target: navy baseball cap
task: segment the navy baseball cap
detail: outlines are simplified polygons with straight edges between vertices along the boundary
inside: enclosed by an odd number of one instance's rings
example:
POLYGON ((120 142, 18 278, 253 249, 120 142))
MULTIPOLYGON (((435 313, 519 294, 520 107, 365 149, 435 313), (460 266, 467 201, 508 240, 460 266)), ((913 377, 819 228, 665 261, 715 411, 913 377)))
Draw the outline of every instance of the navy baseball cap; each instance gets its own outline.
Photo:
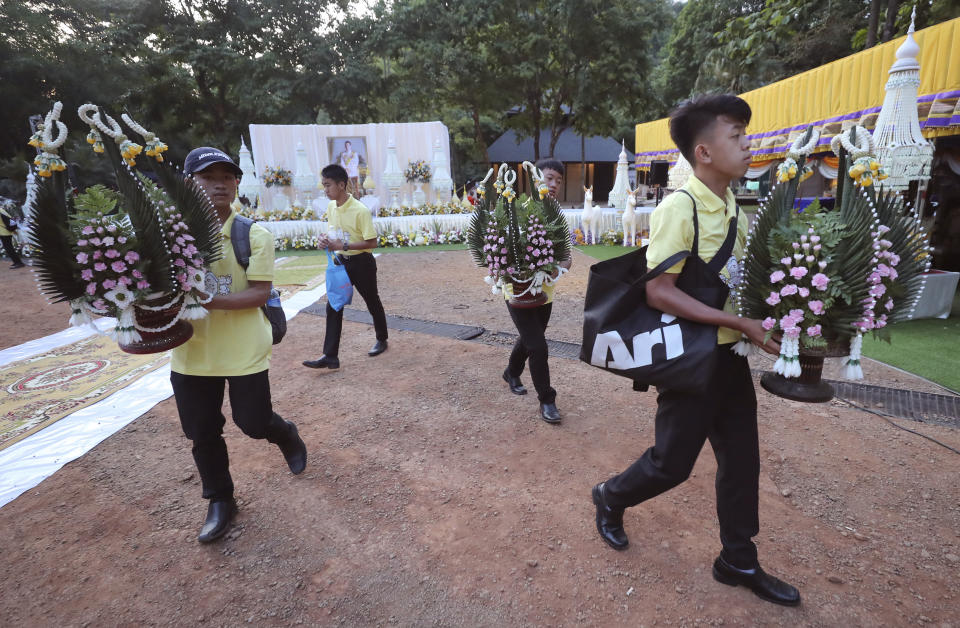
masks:
POLYGON ((192 150, 187 156, 184 162, 184 174, 191 175, 200 172, 214 164, 219 163, 225 163, 232 167, 237 177, 242 177, 243 172, 226 153, 216 148, 210 147, 200 147, 192 150))

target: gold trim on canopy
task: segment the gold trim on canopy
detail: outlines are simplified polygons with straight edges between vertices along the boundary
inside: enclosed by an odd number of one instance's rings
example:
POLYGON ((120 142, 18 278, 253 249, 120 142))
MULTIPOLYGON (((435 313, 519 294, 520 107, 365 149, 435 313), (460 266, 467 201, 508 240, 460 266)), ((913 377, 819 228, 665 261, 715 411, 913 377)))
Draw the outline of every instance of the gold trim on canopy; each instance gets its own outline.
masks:
MULTIPOLYGON (((752 108, 754 115, 749 128, 755 163, 783 157, 793 139, 812 123, 822 130, 815 153, 829 152, 830 139, 855 123, 872 130, 884 99, 888 72, 895 59, 896 49, 905 41, 905 36, 741 95, 752 108)), ((960 43, 960 17, 916 32, 914 37, 920 47, 920 86, 918 92, 918 114, 923 136, 927 138, 960 134, 960 43)), ((675 163, 678 153, 669 135, 668 118, 636 125, 636 164, 639 170, 649 170, 651 160, 662 159, 675 163)))

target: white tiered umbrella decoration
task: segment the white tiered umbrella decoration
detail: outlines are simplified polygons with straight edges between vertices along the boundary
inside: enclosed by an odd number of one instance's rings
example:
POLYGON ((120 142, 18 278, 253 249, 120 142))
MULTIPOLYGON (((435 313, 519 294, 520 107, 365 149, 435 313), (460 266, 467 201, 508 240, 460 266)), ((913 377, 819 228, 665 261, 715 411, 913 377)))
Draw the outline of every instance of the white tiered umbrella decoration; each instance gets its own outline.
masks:
POLYGON ((877 148, 877 158, 887 171, 889 177, 883 183, 885 189, 901 191, 907 189, 911 181, 920 181, 923 188, 930 177, 930 169, 933 156, 933 145, 923 137, 920 129, 917 105, 920 66, 917 59, 920 49, 913 36, 915 8, 906 39, 896 52, 896 60, 890 68, 885 98, 874 129, 873 135, 877 148))

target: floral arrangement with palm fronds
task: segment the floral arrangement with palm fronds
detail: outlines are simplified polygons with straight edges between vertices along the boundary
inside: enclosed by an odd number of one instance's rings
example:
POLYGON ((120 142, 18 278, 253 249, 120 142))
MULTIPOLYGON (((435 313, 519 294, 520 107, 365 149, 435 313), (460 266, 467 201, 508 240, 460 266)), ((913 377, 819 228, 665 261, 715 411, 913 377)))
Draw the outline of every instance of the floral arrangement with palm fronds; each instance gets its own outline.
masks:
MULTIPOLYGON (((839 157, 839 177, 834 210, 826 210, 816 202, 801 210, 795 209, 796 191, 804 173, 795 164, 805 162, 805 151, 816 145, 817 133, 811 128, 795 140, 788 154, 789 166, 780 170, 780 183, 759 209, 753 231, 748 238, 743 265, 743 281, 734 294, 740 315, 761 320, 769 335, 781 334, 781 352, 773 370, 787 379, 801 376, 799 358, 802 353, 828 355, 837 350, 846 355, 845 377, 861 380, 860 354, 863 333, 870 331, 888 338, 888 324, 910 317, 924 284, 923 273, 929 266, 927 237, 915 212, 908 208, 901 196, 874 186, 886 176, 871 149, 873 140, 864 128, 856 126, 835 137, 832 146, 839 157)), ((740 342, 735 350, 744 353, 748 345, 740 342)))
POLYGON ((493 186, 495 191, 491 195, 485 187, 493 173, 492 168, 478 187, 479 201, 469 227, 467 241, 476 263, 488 271, 485 279, 495 293, 503 289, 508 283, 512 284, 514 304, 525 297, 542 299, 543 286, 553 284, 565 271, 559 264, 570 257, 570 239, 569 228, 556 200, 550 196, 541 171, 528 161, 521 166, 529 171, 536 193, 532 196, 517 196, 513 187, 518 174, 502 163, 493 186))
MULTIPOLYGON (((123 348, 142 341, 141 332, 162 333, 182 320, 200 319, 208 313, 202 305, 212 297, 205 292, 205 267, 220 258, 219 227, 211 202, 193 181, 162 160, 166 145, 124 113, 121 118, 130 129, 142 136, 159 186, 134 170, 137 156, 146 148, 130 139, 114 118, 89 103, 79 108, 79 117, 89 125, 94 152, 105 153, 115 173, 118 192, 96 185, 73 198, 69 191, 69 183, 62 169, 50 167, 41 175, 27 230, 40 290, 54 302, 69 301, 71 308, 71 325, 88 324, 94 315, 113 316, 118 320, 110 334, 123 348), (169 313, 162 329, 146 326, 137 321, 140 311, 161 311, 169 313)), ((42 134, 40 147, 47 165, 61 158, 57 151, 64 142, 48 142, 42 134)), ((62 106, 57 102, 45 120, 45 129, 60 128, 65 138, 67 128, 58 120, 62 106)))

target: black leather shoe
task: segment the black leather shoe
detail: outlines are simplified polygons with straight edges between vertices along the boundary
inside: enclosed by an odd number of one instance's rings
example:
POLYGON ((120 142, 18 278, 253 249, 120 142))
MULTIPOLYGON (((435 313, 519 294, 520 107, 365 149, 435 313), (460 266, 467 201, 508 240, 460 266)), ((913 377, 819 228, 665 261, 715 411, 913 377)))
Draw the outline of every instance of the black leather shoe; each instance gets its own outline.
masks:
POLYGON ((338 358, 333 358, 323 355, 321 357, 315 360, 311 360, 303 361, 303 365, 310 368, 321 369, 321 368, 336 369, 340 369, 340 364, 338 358))
POLYGON ((508 383, 509 388, 512 393, 518 395, 526 395, 527 391, 518 377, 514 377, 509 374, 508 370, 505 370, 502 377, 506 383, 508 383))
POLYGON ((796 588, 765 572, 758 566, 751 572, 742 570, 726 562, 722 557, 718 557, 713 564, 713 578, 719 582, 732 586, 742 585, 748 587, 759 597, 767 601, 786 606, 796 606, 800 604, 800 594, 796 588))
POLYGON ((199 543, 210 543, 223 535, 226 531, 229 525, 236 513, 236 503, 232 498, 228 500, 211 500, 208 506, 208 511, 205 522, 198 537, 199 543))
POLYGON ((386 340, 378 340, 372 348, 368 352, 368 356, 373 357, 381 354, 387 350, 388 345, 386 340))
POLYGON ((629 544, 628 538, 623 527, 623 509, 615 509, 607 506, 604 495, 605 483, 601 483, 592 488, 592 499, 596 507, 596 527, 602 539, 611 547, 617 550, 625 550, 629 544))
POLYGON ((539 415, 545 422, 553 424, 558 424, 561 422, 562 418, 554 403, 549 403, 547 404, 540 404, 539 415))
POLYGON ((287 421, 291 429, 289 440, 283 443, 278 445, 285 458, 289 468, 293 474, 297 475, 303 472, 305 468, 307 460, 307 450, 305 444, 298 434, 298 429, 294 423, 287 421))

